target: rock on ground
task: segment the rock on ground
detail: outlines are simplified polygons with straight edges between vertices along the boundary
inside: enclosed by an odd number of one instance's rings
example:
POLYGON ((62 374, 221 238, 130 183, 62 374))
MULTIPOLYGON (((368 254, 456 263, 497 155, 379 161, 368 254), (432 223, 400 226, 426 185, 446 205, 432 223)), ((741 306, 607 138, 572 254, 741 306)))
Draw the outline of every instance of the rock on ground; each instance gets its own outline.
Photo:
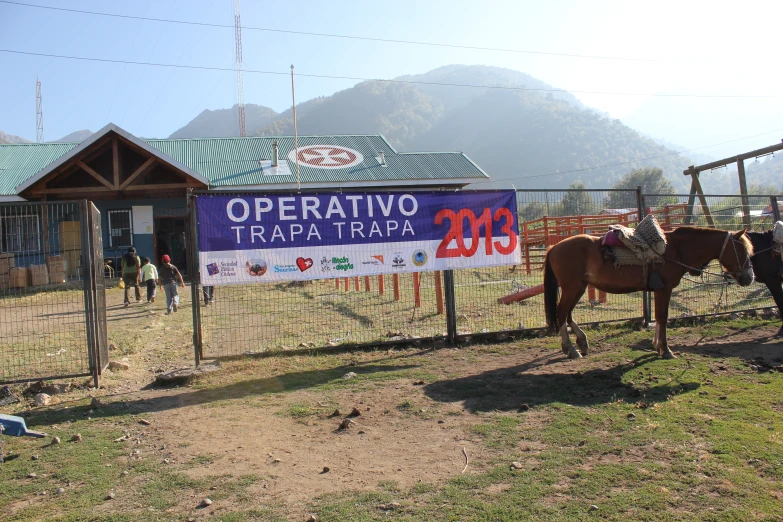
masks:
POLYGON ((45 393, 37 393, 34 398, 34 404, 37 406, 47 406, 51 404, 51 396, 45 393))

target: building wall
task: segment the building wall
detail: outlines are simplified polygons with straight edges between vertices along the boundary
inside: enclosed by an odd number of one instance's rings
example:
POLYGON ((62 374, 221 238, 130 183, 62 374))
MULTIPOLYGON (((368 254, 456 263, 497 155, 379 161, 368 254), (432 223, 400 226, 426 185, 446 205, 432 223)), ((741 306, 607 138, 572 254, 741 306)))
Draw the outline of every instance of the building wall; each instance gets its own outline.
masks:
MULTIPOLYGON (((130 209, 134 207, 153 206, 153 215, 164 215, 169 211, 175 209, 184 211, 186 207, 186 198, 147 199, 100 201, 94 201, 95 206, 101 213, 101 222, 105 259, 115 259, 115 267, 119 269, 119 260, 127 251, 127 246, 118 247, 110 246, 108 212, 110 210, 130 209)), ((154 257, 155 249, 154 233, 149 234, 134 228, 133 233, 133 244, 139 256, 154 257)))

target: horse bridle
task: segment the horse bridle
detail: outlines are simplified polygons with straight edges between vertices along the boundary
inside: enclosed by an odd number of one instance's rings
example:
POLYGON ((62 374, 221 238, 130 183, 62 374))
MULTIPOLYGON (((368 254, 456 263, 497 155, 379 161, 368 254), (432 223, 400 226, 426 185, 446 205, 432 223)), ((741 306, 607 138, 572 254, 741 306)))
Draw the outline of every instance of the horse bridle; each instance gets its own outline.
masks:
POLYGON ((727 235, 722 246, 718 259, 721 270, 721 274, 725 277, 727 276, 736 278, 740 276, 743 271, 747 268, 752 268, 752 262, 746 248, 746 258, 744 263, 740 264, 739 258, 736 247, 737 240, 733 238, 731 232, 727 232, 727 235), (736 272, 730 272, 724 269, 721 259, 730 240, 731 240, 736 260, 740 269, 736 272))

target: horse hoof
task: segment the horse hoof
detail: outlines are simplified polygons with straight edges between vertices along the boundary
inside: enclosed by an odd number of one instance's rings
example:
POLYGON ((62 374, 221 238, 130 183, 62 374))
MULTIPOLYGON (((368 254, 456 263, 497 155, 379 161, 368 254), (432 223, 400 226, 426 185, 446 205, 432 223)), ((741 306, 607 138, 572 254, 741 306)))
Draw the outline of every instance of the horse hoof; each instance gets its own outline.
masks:
POLYGON ((670 350, 666 350, 662 355, 662 358, 665 359, 675 359, 676 357, 670 350))
POLYGON ((561 350, 564 355, 568 355, 570 352, 571 348, 567 347, 561 347, 561 350))
POLYGON ((783 326, 777 333, 774 337, 783 337, 783 326))
POLYGON ((569 360, 570 359, 577 359, 582 358, 582 356, 579 351, 575 350, 573 350, 568 353, 569 360))

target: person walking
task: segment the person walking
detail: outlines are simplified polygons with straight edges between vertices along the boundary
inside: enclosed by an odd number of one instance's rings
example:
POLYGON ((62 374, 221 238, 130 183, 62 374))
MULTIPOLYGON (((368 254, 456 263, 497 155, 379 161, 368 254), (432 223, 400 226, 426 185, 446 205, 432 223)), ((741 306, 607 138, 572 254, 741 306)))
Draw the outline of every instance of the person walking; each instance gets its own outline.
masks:
POLYGON ((167 303, 167 310, 166 315, 171 314, 172 310, 177 313, 179 304, 179 297, 177 287, 177 281, 184 288, 184 281, 177 267, 171 264, 171 259, 169 255, 163 255, 161 260, 162 264, 158 271, 161 286, 162 286, 166 295, 167 303))
POLYGON ((204 298, 204 305, 207 306, 210 304, 214 303, 214 286, 203 286, 202 291, 204 298))
POLYGON ((140 259, 136 254, 135 248, 131 246, 128 250, 127 254, 122 257, 121 266, 122 279, 125 287, 124 302, 126 308, 130 305, 129 292, 132 286, 135 290, 136 303, 141 300, 139 284, 141 269, 140 259))
POLYGON ((157 268, 151 262, 149 258, 143 257, 141 260, 142 265, 141 270, 141 282, 146 285, 147 293, 147 303, 153 303, 156 296, 156 292, 158 276, 157 268))

